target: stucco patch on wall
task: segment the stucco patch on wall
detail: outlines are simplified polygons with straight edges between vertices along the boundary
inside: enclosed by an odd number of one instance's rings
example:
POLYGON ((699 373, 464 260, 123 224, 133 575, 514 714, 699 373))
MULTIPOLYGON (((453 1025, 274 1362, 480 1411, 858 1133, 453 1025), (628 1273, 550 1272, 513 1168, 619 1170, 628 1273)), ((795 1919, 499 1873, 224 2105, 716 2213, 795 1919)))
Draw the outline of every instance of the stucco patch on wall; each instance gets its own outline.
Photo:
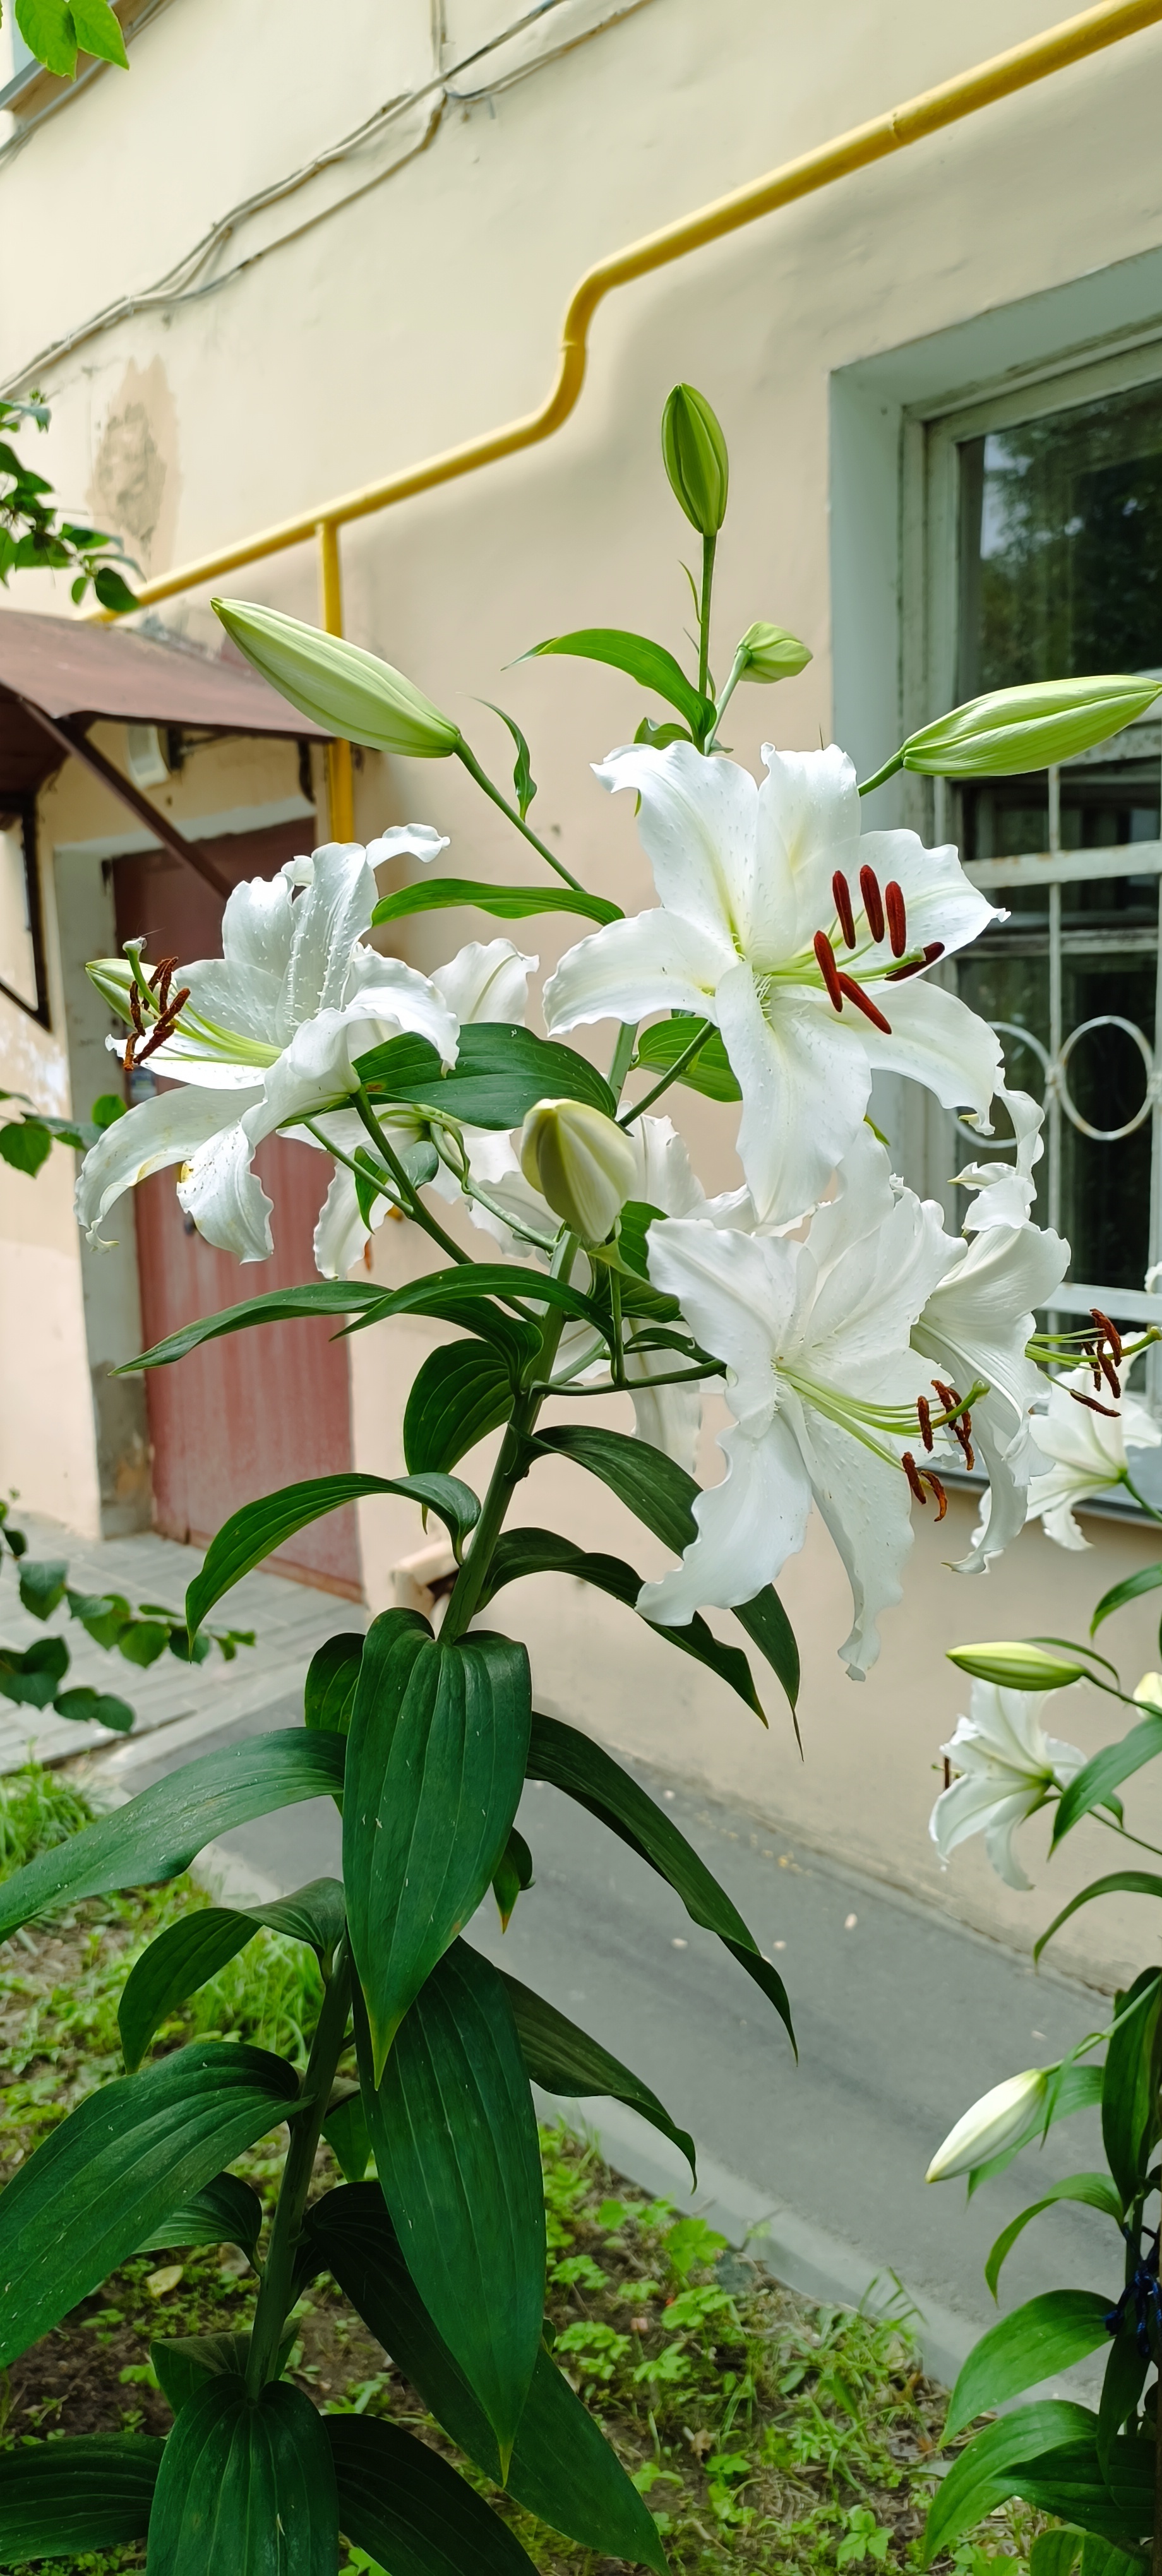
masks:
POLYGON ((158 573, 170 564, 180 487, 177 411, 162 361, 156 356, 144 370, 131 360, 118 390, 111 400, 97 444, 89 493, 90 505, 99 524, 120 535, 145 572, 158 573))

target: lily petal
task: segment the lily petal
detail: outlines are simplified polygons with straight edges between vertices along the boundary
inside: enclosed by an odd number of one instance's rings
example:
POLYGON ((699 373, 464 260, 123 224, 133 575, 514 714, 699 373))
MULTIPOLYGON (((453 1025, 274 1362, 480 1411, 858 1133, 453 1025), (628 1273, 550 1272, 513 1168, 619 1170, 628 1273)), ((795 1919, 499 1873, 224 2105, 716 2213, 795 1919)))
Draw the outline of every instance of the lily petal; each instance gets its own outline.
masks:
POLYGON ((510 940, 499 938, 487 943, 470 942, 445 964, 433 970, 430 981, 458 1025, 490 1021, 523 1024, 527 1005, 528 980, 539 964, 538 956, 521 953, 510 940))
POLYGON ((826 1004, 827 1015, 797 987, 787 987, 774 1007, 764 1012, 749 964, 734 962, 718 986, 716 1005, 701 1007, 717 1016, 726 1049, 743 1094, 737 1151, 761 1222, 790 1222, 820 1199, 835 1166, 859 1130, 870 1094, 871 1078, 861 1028, 835 1018, 826 1004))
POLYGON ((810 1488, 795 1438, 779 1417, 757 1441, 734 1425, 720 1436, 718 1444, 727 1459, 727 1474, 719 1484, 699 1495, 693 1507, 699 1534, 678 1565, 658 1581, 644 1585, 636 1605, 642 1616, 662 1625, 685 1625, 704 1604, 730 1607, 751 1598, 803 1544, 810 1507, 810 1488))
POLYGON ((851 1631, 838 1651, 853 1679, 862 1679, 880 1651, 877 1622, 881 1613, 902 1599, 904 1563, 913 1543, 909 1487, 903 1474, 814 1409, 804 1408, 800 1443, 814 1499, 844 1563, 852 1590, 854 1613, 851 1631))
POLYGON ((678 742, 660 751, 633 744, 611 753, 594 773, 611 792, 630 788, 640 799, 638 826, 661 904, 726 956, 748 944, 756 889, 758 788, 750 773, 730 760, 705 757, 690 744, 678 742))
POLYGON ((191 1160, 187 1176, 178 1183, 177 1200, 205 1240, 220 1250, 232 1252, 244 1263, 267 1259, 274 1249, 269 1222, 273 1207, 251 1167, 253 1148, 243 1124, 235 1123, 199 1148, 191 1160))
POLYGON ((714 991, 735 954, 722 938, 714 937, 671 913, 656 909, 609 924, 569 949, 544 987, 544 1011, 550 1035, 609 1017, 632 1023, 651 1013, 671 1010, 694 1011, 704 1018, 717 1019, 714 991))
POLYGON ((1003 1059, 1000 1042, 988 1024, 955 995, 921 976, 902 983, 874 988, 892 1027, 889 1037, 865 1022, 860 1025, 869 1062, 875 1069, 905 1074, 923 1083, 947 1109, 971 1107, 986 1133, 988 1109, 1002 1079, 1003 1059))
POLYGON ((244 1109, 262 1096, 252 1090, 240 1098, 183 1089, 168 1089, 134 1107, 105 1131, 85 1158, 78 1178, 75 1203, 77 1219, 92 1243, 100 1243, 98 1228, 107 1211, 124 1192, 161 1169, 192 1160, 200 1147, 221 1131, 235 1126, 244 1109))

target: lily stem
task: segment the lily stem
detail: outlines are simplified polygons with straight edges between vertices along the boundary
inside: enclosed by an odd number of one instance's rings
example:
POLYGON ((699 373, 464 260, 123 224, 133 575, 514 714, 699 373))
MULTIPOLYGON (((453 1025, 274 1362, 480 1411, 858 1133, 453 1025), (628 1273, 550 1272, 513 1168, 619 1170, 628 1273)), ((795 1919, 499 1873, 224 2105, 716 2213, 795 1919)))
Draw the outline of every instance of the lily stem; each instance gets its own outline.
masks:
POLYGON ((346 2033, 351 1995, 351 1961, 345 1933, 336 1953, 312 2043, 300 2100, 290 2122, 291 2133, 252 2327, 246 2375, 247 2394, 255 2400, 275 2373, 278 2352, 294 2291, 294 2258, 324 2119, 346 2033))
MULTIPOLYGON (((527 1386, 517 1397, 470 1544, 469 1552, 450 1596, 441 1631, 441 1640, 450 1643, 465 1633, 480 1604, 490 1571, 492 1555, 513 1493, 527 1472, 526 1444, 534 1429, 545 1395, 540 1384, 527 1386)), ((546 1380, 551 1374, 565 1320, 563 1309, 547 1311, 536 1366, 546 1380)), ((553 1275, 568 1280, 578 1246, 576 1236, 571 1233, 564 1235, 553 1259, 553 1275)))
POLYGON ((529 827, 518 811, 488 777, 462 738, 456 746, 456 754, 480 788, 562 880, 574 891, 585 892, 580 882, 529 827))
POLYGON ((621 1023, 607 1078, 616 1100, 620 1100, 625 1081, 632 1062, 637 1033, 637 1024, 621 1023))
POLYGON ((361 1085, 352 1098, 352 1103, 397 1187, 405 1209, 456 1264, 462 1265, 472 1258, 444 1230, 422 1201, 403 1164, 375 1118, 373 1107, 364 1089, 361 1085))
MULTIPOLYGON (((702 579, 699 618, 699 665, 698 684, 699 694, 705 699, 708 687, 711 600, 717 536, 715 532, 703 536, 702 579)), ((713 718, 708 730, 713 731, 713 718)))
POLYGON ((648 1093, 621 1116, 619 1123, 625 1129, 641 1115, 672 1085, 679 1080, 700 1052, 712 1032, 713 1024, 707 1019, 699 1027, 690 1043, 648 1093))

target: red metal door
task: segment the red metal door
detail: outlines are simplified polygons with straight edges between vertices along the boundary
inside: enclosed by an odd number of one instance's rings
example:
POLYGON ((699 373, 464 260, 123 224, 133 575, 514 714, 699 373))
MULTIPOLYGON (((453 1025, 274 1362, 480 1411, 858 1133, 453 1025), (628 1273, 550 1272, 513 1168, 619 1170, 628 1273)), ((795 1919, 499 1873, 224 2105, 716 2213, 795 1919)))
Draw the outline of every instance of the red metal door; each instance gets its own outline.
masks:
MULTIPOLYGON (((352 1446, 347 1352, 330 1321, 314 1320, 256 1328, 216 1342, 145 1378, 152 1448, 155 1526, 165 1535, 203 1544, 238 1505, 293 1481, 351 1468, 352 1446)), ((328 1161, 309 1147, 273 1136, 260 1149, 255 1165, 273 1205, 274 1255, 266 1263, 241 1265, 188 1230, 170 1172, 156 1175, 135 1192, 143 1325, 147 1346, 191 1320, 242 1301, 247 1296, 314 1279, 312 1233, 329 1175, 328 1161)), ((160 851, 115 862, 117 940, 147 935, 151 957, 175 952, 182 961, 220 954, 222 902, 191 869, 160 851)), ((272 1569, 355 1599, 362 1595, 355 1512, 349 1507, 305 1528, 269 1561, 272 1569)), ((304 844, 300 824, 214 844, 214 860, 235 878, 272 874, 304 844)))

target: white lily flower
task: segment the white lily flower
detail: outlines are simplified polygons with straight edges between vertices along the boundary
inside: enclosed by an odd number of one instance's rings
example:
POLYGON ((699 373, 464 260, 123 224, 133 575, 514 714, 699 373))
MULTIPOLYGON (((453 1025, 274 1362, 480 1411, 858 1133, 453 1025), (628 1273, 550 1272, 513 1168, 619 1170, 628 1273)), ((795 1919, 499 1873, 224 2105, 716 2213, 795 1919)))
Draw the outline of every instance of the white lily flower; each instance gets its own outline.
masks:
MULTIPOLYGON (((328 845, 310 857, 289 862, 273 880, 254 879, 235 888, 224 909, 222 958, 197 962, 181 971, 177 990, 189 991, 162 1043, 149 1051, 154 1072, 189 1089, 140 1104, 106 1131, 84 1161, 77 1186, 77 1215, 93 1242, 110 1205, 148 1172, 176 1162, 189 1167, 178 1184, 178 1199, 208 1241, 250 1262, 270 1256, 272 1207, 250 1166, 263 1138, 358 1089, 352 1058, 405 1029, 425 1035, 451 1063, 457 1054, 456 1018, 430 979, 361 945, 376 899, 375 879, 360 845, 328 845)), ((101 990, 114 992, 121 961, 103 961, 93 975, 101 990)), ((108 1042, 123 1058, 129 1042, 108 1042)))
MULTIPOLYGON (((519 952, 508 939, 499 938, 489 943, 470 942, 444 965, 434 970, 430 980, 458 1029, 473 1021, 523 1023, 529 975, 537 969, 539 959, 519 952)), ((360 1208, 354 1176, 345 1164, 337 1163, 314 1235, 315 1266, 324 1277, 345 1277, 390 1211, 391 1200, 380 1194, 369 1202, 367 1223, 360 1208)), ((350 1158, 364 1152, 373 1166, 376 1160, 370 1137, 356 1111, 340 1110, 317 1120, 318 1131, 350 1158)), ((413 1144, 424 1123, 419 1115, 391 1117, 379 1111, 379 1122, 396 1152, 402 1154, 413 1144)), ((442 1165, 433 1184, 446 1199, 460 1195, 454 1178, 442 1165)), ((464 1130, 466 1146, 480 1139, 491 1143, 490 1131, 464 1130)), ((383 1177, 391 1183, 387 1165, 382 1164, 383 1177)), ((320 1139, 307 1135, 304 1140, 316 1144, 320 1139)))
POLYGON ((1032 2112, 1043 2104, 1048 2093, 1049 2069, 1033 2069, 1009 2078, 978 2099, 954 2126, 931 2161, 924 2180, 932 2183, 970 2172, 993 2159, 1026 2133, 1032 2112))
POLYGON ((984 1380, 988 1391, 971 1405, 971 1442, 982 1458, 990 1480, 986 1506, 968 1552, 955 1570, 976 1573, 1003 1550, 1024 1526, 1031 1477, 1044 1463, 1031 1415, 1045 1404, 1049 1382, 1026 1356, 1026 1345, 1034 1330, 1035 1310, 1049 1304, 1068 1267, 1069 1245, 1057 1235, 1020 1222, 1015 1225, 990 1224, 974 1236, 930 1296, 911 1334, 912 1347, 937 1365, 931 1389, 938 1403, 940 1383, 966 1395, 971 1384, 984 1380))
POLYGON ((419 857, 426 865, 434 860, 442 850, 450 846, 448 836, 440 834, 434 827, 422 824, 391 827, 366 846, 367 863, 374 870, 396 857, 405 854, 419 857))
POLYGON ((940 1748, 960 1775, 937 1799, 930 1818, 930 1832, 944 1865, 960 1842, 983 1831, 988 1859, 1002 1880, 1012 1888, 1026 1892, 1031 1884, 1016 1859, 1012 1839, 1016 1828, 1070 1782, 1083 1766, 1086 1757, 1073 1745, 1047 1735, 1041 1722, 1047 1695, 1003 1688, 974 1678, 971 1687, 970 1714, 959 1719, 952 1740, 940 1748))
POLYGON ((874 1068, 907 1074, 928 1086, 947 1107, 970 1106, 983 1123, 1000 1073, 1000 1046, 992 1031, 954 995, 926 981, 923 968, 973 939, 996 914, 965 877, 953 847, 928 851, 910 831, 861 833, 854 767, 837 748, 805 755, 762 752, 769 774, 761 786, 738 764, 678 742, 661 751, 634 745, 615 751, 595 773, 610 790, 629 789, 640 798, 639 827, 660 898, 659 908, 609 924, 568 951, 545 990, 547 1024, 557 1033, 610 1015, 626 1023, 667 1008, 696 1013, 719 1026, 743 1097, 737 1150, 762 1224, 790 1223, 817 1202, 862 1125, 874 1068))
POLYGON ((912 1540, 909 1481, 901 1460, 920 1448, 917 1401, 929 1393, 928 1366, 910 1347, 909 1334, 957 1252, 934 1205, 893 1187, 884 1151, 864 1128, 839 1170, 839 1195, 816 1210, 803 1241, 719 1231, 704 1221, 665 1221, 649 1228, 650 1276, 658 1287, 677 1296, 701 1344, 727 1363, 734 1423, 720 1438, 728 1474, 693 1505, 698 1534, 677 1568, 644 1588, 637 1607, 651 1620, 682 1625, 703 1605, 733 1606, 752 1597, 803 1544, 812 1500, 818 1505, 847 1568, 855 1606, 852 1630, 840 1652, 854 1677, 861 1677, 878 1653, 877 1615, 901 1597, 901 1567, 912 1540))
POLYGON ((1036 1425, 1037 1449, 1052 1462, 1047 1471, 1032 1478, 1029 1488, 1028 1519, 1040 1517, 1047 1535, 1066 1548, 1081 1550, 1090 1546, 1074 1516, 1074 1507, 1089 1497, 1128 1483, 1127 1448, 1157 1447, 1162 1440, 1162 1431, 1146 1404, 1133 1395, 1123 1394, 1116 1407, 1103 1382, 1098 1395, 1091 1370, 1083 1366, 1053 1380, 1046 1414, 1036 1425))
POLYGON ((955 1177, 954 1186, 970 1186, 976 1193, 963 1219, 963 1230, 969 1234, 1000 1225, 1017 1227, 1028 1222, 1037 1187, 1032 1174, 1044 1151, 1041 1133, 1046 1112, 1028 1095, 998 1086, 996 1097, 1004 1104, 1013 1127, 1016 1159, 1014 1164, 999 1159, 968 1166, 955 1177))

